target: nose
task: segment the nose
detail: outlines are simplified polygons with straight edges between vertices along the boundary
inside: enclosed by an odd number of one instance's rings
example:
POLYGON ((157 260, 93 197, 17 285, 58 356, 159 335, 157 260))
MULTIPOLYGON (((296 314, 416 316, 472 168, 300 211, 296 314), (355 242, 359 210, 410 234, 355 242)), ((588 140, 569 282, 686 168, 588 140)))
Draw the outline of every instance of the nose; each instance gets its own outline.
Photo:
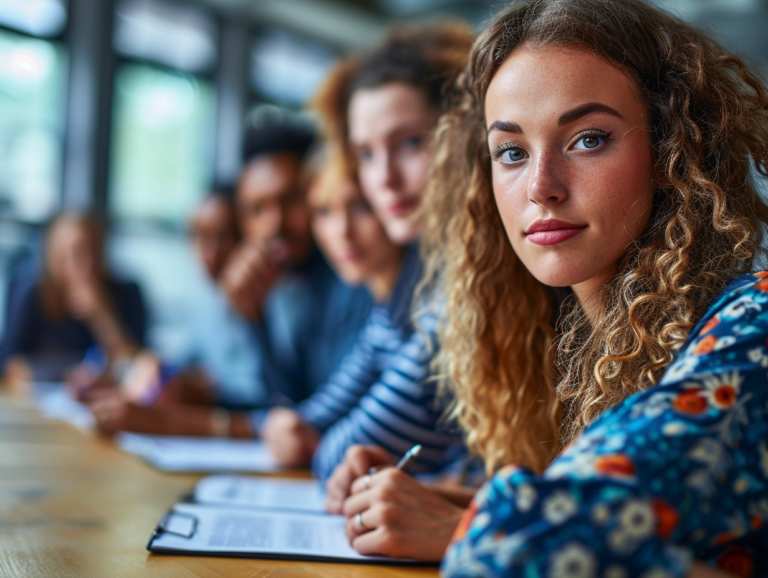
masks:
POLYGON ((349 241, 352 237, 353 228, 352 225, 352 215, 346 210, 340 218, 339 227, 339 232, 340 236, 349 241))
POLYGON ((391 190, 399 190, 401 180, 398 168, 394 156, 388 151, 381 151, 375 158, 374 164, 375 182, 380 188, 391 190))
POLYGON ((283 233, 284 228, 286 208, 279 203, 275 203, 267 209, 263 220, 264 234, 265 238, 270 239, 283 233))
POLYGON ((531 164, 528 186, 528 197, 531 202, 541 205, 550 205, 562 203, 568 196, 567 188, 565 184, 563 163, 566 162, 559 155, 545 152, 536 157, 531 164))

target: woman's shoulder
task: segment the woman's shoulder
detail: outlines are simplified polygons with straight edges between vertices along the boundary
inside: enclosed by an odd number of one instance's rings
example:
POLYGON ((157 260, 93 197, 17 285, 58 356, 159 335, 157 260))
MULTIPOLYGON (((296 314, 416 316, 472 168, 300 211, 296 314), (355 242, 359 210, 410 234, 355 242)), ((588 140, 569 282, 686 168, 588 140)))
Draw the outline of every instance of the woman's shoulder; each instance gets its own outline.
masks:
POLYGON ((763 346, 768 333, 768 272, 764 271, 741 276, 729 284, 713 301, 702 318, 693 329, 676 363, 682 358, 693 356, 698 357, 712 354, 731 347, 760 341, 762 336, 763 346))

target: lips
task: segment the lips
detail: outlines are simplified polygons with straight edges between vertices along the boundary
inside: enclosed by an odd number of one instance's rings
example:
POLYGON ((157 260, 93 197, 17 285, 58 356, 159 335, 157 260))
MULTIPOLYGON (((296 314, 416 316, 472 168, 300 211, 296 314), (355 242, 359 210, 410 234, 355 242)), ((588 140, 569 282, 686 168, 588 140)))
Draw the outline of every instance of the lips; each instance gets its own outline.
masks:
POLYGON ((533 243, 539 245, 553 245, 561 243, 570 239, 581 233, 588 226, 552 219, 545 220, 537 220, 528 227, 525 232, 526 238, 533 243))
POLYGON ((388 212, 395 217, 399 217, 407 215, 414 211, 419 204, 420 199, 416 198, 414 199, 403 199, 391 204, 388 208, 388 212))

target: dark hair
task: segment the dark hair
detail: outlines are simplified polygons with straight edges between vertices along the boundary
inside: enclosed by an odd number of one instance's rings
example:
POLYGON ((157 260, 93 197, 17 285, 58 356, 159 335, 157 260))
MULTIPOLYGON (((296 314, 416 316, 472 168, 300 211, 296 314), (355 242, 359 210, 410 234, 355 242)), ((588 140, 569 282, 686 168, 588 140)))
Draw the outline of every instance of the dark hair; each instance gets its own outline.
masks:
POLYGON ((235 193, 235 184, 229 181, 217 181, 211 186, 207 195, 209 197, 221 198, 228 203, 234 203, 235 193))
POLYGON ((300 123, 290 119, 281 118, 269 120, 248 128, 244 137, 243 152, 243 160, 246 164, 258 158, 283 153, 293 154, 303 160, 311 148, 315 140, 315 131, 306 123, 300 123))
POLYGON ((410 29, 396 29, 391 32, 383 44, 363 58, 358 64, 358 72, 351 78, 350 95, 359 89, 377 88, 387 84, 399 82, 412 86, 422 91, 430 104, 438 110, 442 109, 446 90, 465 64, 475 36, 464 25, 453 24, 441 24, 410 29))

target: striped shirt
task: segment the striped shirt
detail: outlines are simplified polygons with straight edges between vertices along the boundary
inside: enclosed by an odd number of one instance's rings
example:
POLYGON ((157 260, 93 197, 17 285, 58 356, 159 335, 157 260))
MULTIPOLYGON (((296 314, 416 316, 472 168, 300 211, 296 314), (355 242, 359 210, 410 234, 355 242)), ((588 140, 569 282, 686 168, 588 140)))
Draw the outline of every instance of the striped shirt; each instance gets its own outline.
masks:
POLYGON ((410 306, 414 289, 422 272, 416 245, 407 249, 395 289, 389 303, 374 309, 355 346, 329 381, 296 408, 305 420, 324 433, 313 458, 313 470, 320 479, 326 479, 343 459, 347 449, 353 444, 372 444, 385 448, 396 460, 417 442, 424 447, 413 468, 414 472, 437 471, 456 458, 457 446, 461 446, 461 438, 456 428, 450 428, 441 421, 445 407, 438 402, 435 382, 429 379, 429 368, 434 352, 434 332, 438 323, 434 317, 426 317, 419 323, 428 333, 417 332, 410 321, 410 306))

